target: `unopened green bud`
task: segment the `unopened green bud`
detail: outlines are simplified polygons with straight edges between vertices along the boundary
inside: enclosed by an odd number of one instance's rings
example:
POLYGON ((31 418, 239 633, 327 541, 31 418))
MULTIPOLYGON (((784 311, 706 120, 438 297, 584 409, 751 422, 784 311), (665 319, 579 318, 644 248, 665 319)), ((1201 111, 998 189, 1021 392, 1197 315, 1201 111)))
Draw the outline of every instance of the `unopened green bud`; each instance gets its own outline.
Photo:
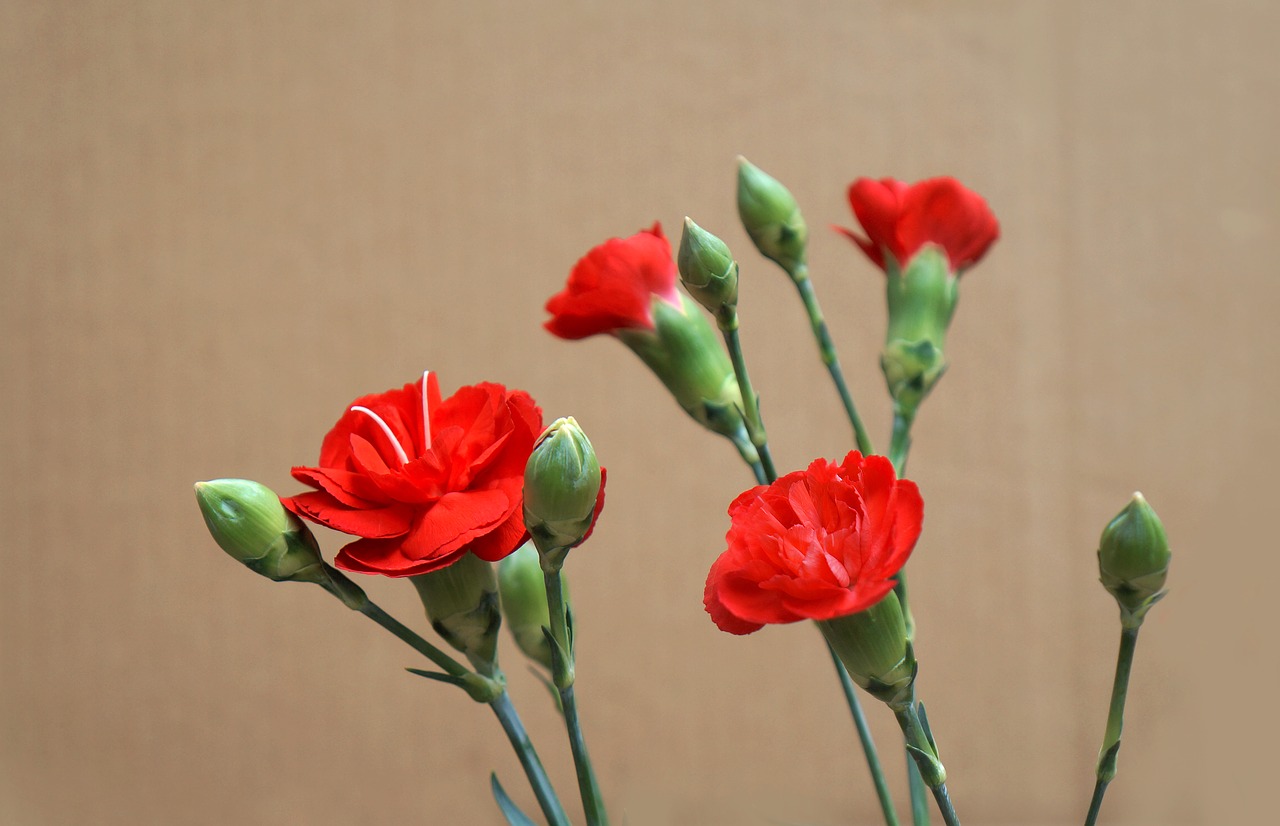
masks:
POLYGON ((524 521, 535 545, 543 556, 556 552, 562 560, 563 553, 581 542, 590 530, 601 485, 601 470, 591 442, 572 417, 556 419, 540 436, 526 465, 524 480, 524 521))
POLYGON ((879 602, 862 612, 816 623, 855 683, 897 711, 910 707, 912 688, 917 670, 917 666, 900 603, 895 593, 891 591, 879 602))
POLYGON ((957 302, 957 279, 951 271, 945 252, 935 246, 928 246, 913 255, 906 270, 901 272, 892 262, 886 269, 886 292, 889 317, 881 363, 890 393, 900 412, 912 419, 919 404, 945 372, 947 365, 945 354, 946 336, 957 302))
POLYGON ((1098 555, 1101 582, 1119 603, 1125 625, 1139 625, 1152 605, 1163 596, 1171 555, 1163 525, 1154 511, 1140 493, 1135 493, 1130 502, 1105 528, 1100 539, 1098 555))
POLYGON ((421 599, 432 628, 449 644, 465 655, 481 675, 493 677, 497 672, 497 636, 501 621, 497 582, 492 565, 468 552, 449 566, 439 570, 410 577, 421 599))
POLYGON ((738 290, 738 266, 726 244, 719 238, 703 229, 686 216, 677 262, 681 280, 690 294, 704 307, 715 316, 722 327, 735 322, 738 290))
POLYGON ((677 402, 696 422, 715 432, 735 440, 746 432, 741 413, 743 404, 737 380, 719 335, 693 301, 681 294, 679 308, 659 299, 652 303, 655 330, 622 329, 617 332, 618 338, 640 357, 669 390, 677 402))
MULTIPOLYGON (((509 630, 519 648, 528 658, 550 670, 552 666, 551 648, 543 629, 551 626, 544 574, 537 549, 530 543, 526 543, 499 563, 498 579, 502 610, 509 630)), ((563 597, 568 604, 567 589, 563 597)))
POLYGON ((209 532, 221 548, 232 557, 257 573, 276 581, 301 581, 322 584, 328 580, 316 541, 307 526, 284 508, 277 495, 268 488, 254 481, 241 479, 219 479, 195 484, 195 494, 209 532))
POLYGON ((739 215, 744 227, 759 251, 794 276, 806 262, 807 227, 795 199, 785 186, 740 156, 738 175, 737 202, 739 215))

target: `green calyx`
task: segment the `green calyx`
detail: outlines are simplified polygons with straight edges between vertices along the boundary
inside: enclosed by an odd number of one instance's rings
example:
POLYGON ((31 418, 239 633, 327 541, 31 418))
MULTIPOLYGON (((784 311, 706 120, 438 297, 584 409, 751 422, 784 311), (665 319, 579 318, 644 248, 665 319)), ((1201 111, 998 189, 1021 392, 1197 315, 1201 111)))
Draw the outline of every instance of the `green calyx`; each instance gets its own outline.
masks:
POLYGON ((678 268, 682 282, 692 297, 716 317, 722 327, 736 322, 736 309, 738 293, 738 266, 726 244, 719 238, 703 229, 686 217, 677 259, 678 268))
POLYGON ((790 274, 794 274, 806 262, 807 227, 794 197, 784 185, 742 157, 738 157, 737 205, 741 222, 757 248, 764 256, 774 261, 790 274))
POLYGON ((888 323, 881 365, 891 395, 900 411, 909 418, 913 418, 920 403, 948 368, 945 354, 946 336, 958 299, 957 278, 951 271, 945 252, 930 244, 911 257, 905 272, 892 260, 887 267, 886 288, 888 323))
POLYGON ((547 669, 552 670, 552 654, 550 644, 543 629, 551 626, 544 575, 537 550, 532 544, 527 543, 499 563, 498 580, 502 611, 508 628, 518 647, 525 656, 547 669))
POLYGON ((816 623, 856 684, 897 711, 909 708, 917 666, 900 603, 895 593, 890 592, 879 602, 862 612, 816 623))
POLYGON ((255 572, 275 581, 299 581, 323 584, 329 580, 316 541, 307 526, 285 509, 275 493, 260 483, 243 479, 219 479, 195 484, 196 498, 210 534, 226 553, 255 572))
POLYGON ((1101 583, 1117 599, 1126 626, 1140 625, 1148 610, 1166 594, 1164 588, 1171 559, 1171 553, 1163 526, 1159 518, 1140 493, 1135 493, 1129 503, 1104 529, 1099 542, 1098 557, 1101 583))
POLYGON ((497 636, 501 621, 497 581, 492 565, 468 552, 446 568, 408 578, 417 590, 432 628, 450 645, 463 654, 482 675, 489 677, 497 675, 497 636))
POLYGON ((687 414, 704 427, 733 439, 746 432, 742 416, 742 399, 731 363, 723 348, 720 336, 693 302, 680 294, 680 306, 675 306, 659 298, 653 298, 652 308, 655 330, 620 330, 617 335, 660 379, 687 414))
POLYGON ((559 418, 541 434, 526 465, 524 480, 524 523, 540 552, 565 551, 579 544, 590 530, 602 479, 599 463, 590 441, 572 417, 559 418))

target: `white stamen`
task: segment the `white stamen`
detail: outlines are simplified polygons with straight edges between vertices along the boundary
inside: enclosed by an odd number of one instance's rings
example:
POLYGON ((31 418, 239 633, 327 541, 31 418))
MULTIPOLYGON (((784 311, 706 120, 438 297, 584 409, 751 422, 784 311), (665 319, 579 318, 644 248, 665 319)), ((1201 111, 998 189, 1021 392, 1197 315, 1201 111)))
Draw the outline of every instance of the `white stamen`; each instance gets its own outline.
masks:
POLYGON ((425 450, 430 450, 432 446, 431 421, 431 414, 429 400, 428 390, 430 371, 424 371, 422 383, 422 406, 423 414, 425 450))
POLYGON ((349 410, 365 414, 370 417, 380 428, 387 437, 393 446, 402 465, 408 463, 409 459, 403 447, 399 442, 388 425, 377 413, 363 406, 356 405, 351 407, 349 410))

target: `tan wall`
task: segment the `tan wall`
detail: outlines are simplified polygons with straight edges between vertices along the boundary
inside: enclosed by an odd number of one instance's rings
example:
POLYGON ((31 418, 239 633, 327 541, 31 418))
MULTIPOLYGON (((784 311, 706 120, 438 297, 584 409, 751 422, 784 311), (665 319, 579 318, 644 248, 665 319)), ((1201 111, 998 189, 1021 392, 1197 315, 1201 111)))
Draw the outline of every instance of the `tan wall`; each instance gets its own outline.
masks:
MULTIPOLYGON (((1262 538, 1274 512, 1276 333, 1278 6, 1269 2, 540 3, 13 3, 0 5, 0 325, 0 543, 0 822, 8 824, 200 824, 497 823, 485 780, 491 767, 527 802, 515 763, 485 709, 405 674, 412 653, 317 590, 259 581, 223 556, 205 534, 189 490, 194 479, 242 474, 292 493, 289 466, 313 461, 322 435, 350 399, 437 369, 447 389, 486 378, 530 389, 550 415, 576 414, 610 469, 610 504, 593 543, 573 557, 586 725, 618 822, 627 824, 874 823, 876 808, 817 635, 801 625, 734 639, 715 630, 699 606, 705 570, 722 547, 725 503, 749 482, 730 448, 694 428, 623 348, 605 339, 570 345, 541 332, 542 304, 588 246, 660 219, 673 230, 686 213, 725 237, 744 259, 743 334, 781 464, 845 452, 850 440, 785 278, 754 257, 732 211, 733 156, 743 153, 791 185, 815 229, 814 272, 855 390, 881 443, 888 424, 875 357, 883 326, 879 276, 825 225, 849 222, 842 189, 856 175, 956 175, 989 198, 1005 237, 966 283, 952 342, 953 367, 920 419, 911 471, 929 501, 925 535, 913 565, 924 691, 966 823, 1080 823, 1110 684, 1117 624, 1092 556, 1099 529, 1139 486, 1164 517, 1177 552, 1170 597, 1143 631, 1121 771, 1103 815, 1112 824, 1230 823, 1264 796, 1275 684, 1274 543, 1262 538)), ((568 758, 544 695, 509 652, 513 687, 566 799, 573 796, 568 758)), ((367 585, 393 612, 418 622, 412 588, 382 579, 367 585)), ((887 749, 893 723, 876 708, 874 729, 887 749)))

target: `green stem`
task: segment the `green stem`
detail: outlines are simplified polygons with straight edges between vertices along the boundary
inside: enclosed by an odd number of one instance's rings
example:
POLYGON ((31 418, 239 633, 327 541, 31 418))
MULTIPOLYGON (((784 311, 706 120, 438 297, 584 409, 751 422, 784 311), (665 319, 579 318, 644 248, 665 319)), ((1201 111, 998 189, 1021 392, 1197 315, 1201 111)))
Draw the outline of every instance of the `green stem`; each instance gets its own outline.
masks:
POLYGON ((328 579, 320 584, 329 592, 400 639, 458 681, 459 685, 475 699, 487 702, 494 711, 515 751, 550 826, 569 826, 569 822, 518 715, 499 678, 495 680, 475 673, 393 617, 366 596, 362 590, 337 569, 327 566, 328 579))
POLYGON ((1136 644, 1141 621, 1136 624, 1122 627, 1121 637, 1109 711, 1104 738, 1097 765, 1097 781, 1091 805, 1085 822, 1086 826, 1093 826, 1096 822, 1106 788, 1116 775, 1118 751, 1120 747, 1124 721, 1124 710, 1136 644))
POLYGON ((575 671, 573 634, 564 600, 562 578, 558 569, 544 572, 550 618, 550 632, 558 652, 553 658, 554 673, 553 679, 559 694, 575 767, 580 794, 588 826, 607 826, 608 819, 596 776, 582 731, 574 693, 575 671))
POLYGON ((895 409, 888 457, 893 465, 896 473, 899 478, 903 475, 911 444, 911 438, 910 433, 915 415, 906 415, 902 411, 895 409))
POLYGON ((947 790, 945 769, 937 758, 936 748, 924 731, 919 718, 914 700, 907 708, 895 709, 895 715, 903 732, 905 742, 915 750, 908 752, 914 759, 924 782, 930 789, 946 826, 960 826, 960 822, 951 801, 947 790))
POLYGON ((542 811, 550 826, 570 826, 570 822, 562 806, 508 694, 505 691, 489 704, 504 730, 524 770, 542 811))
POLYGON ((915 760, 910 752, 906 752, 906 765, 912 815, 913 826, 928 826, 930 818, 926 794, 927 787, 925 784, 915 760))
POLYGON ((776 472, 769 450, 767 436, 760 414, 758 400, 751 384, 738 334, 738 320, 736 310, 732 310, 730 316, 720 319, 719 323, 730 357, 743 401, 743 411, 750 439, 759 454, 760 462, 770 480, 776 478, 776 472))
POLYGON ((834 664, 859 737, 882 811, 887 826, 899 826, 898 816, 885 778, 876 747, 853 683, 834 649, 828 643, 828 649, 834 664))
MULTIPOLYGON (((911 445, 910 433, 915 415, 907 415, 895 406, 895 410, 888 457, 893 465, 897 476, 901 478, 904 472, 911 445)), ((927 826, 929 818, 924 781, 914 758, 907 752, 907 771, 914 826, 927 826)), ((915 639, 915 625, 908 598, 907 574, 904 567, 898 573, 895 591, 900 601, 909 639, 915 639)))
MULTIPOLYGON (((739 339, 737 314, 735 309, 719 321, 744 403, 744 414, 751 440, 760 458, 759 462, 748 462, 761 485, 775 480, 777 475, 769 450, 766 432, 759 412, 758 401, 751 385, 739 339)), ((835 652, 827 646, 834 662, 878 796, 887 826, 897 826, 898 819, 873 739, 851 680, 835 652)), ((869 454, 872 448, 845 384, 836 354, 807 274, 797 278, 793 275, 810 316, 823 356, 843 400, 861 450, 869 454)))
POLYGON ((381 607, 369 600, 359 611, 367 617, 375 622, 420 653, 451 676, 465 679, 469 675, 475 674, 465 666, 427 641, 384 611, 381 607))
POLYGON ((822 360, 827 367, 854 432, 854 438, 859 450, 865 455, 873 453, 873 447, 847 386, 837 354, 815 292, 808 274, 808 264, 800 263, 788 272, 797 288, 809 319, 814 336, 818 345, 822 360))

